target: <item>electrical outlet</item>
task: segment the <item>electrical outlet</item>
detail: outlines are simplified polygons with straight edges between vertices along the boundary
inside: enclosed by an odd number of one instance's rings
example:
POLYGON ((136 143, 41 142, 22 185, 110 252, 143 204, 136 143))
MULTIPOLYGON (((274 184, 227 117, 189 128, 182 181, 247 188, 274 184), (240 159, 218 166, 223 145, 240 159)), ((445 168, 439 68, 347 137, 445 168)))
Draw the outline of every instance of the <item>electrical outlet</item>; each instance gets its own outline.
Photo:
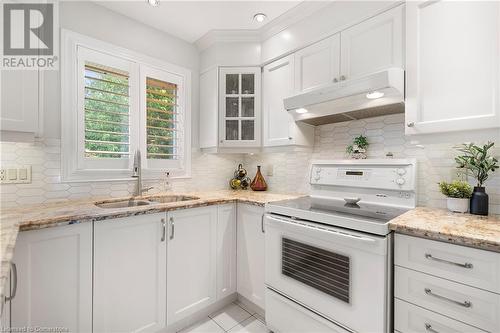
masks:
POLYGON ((15 166, 11 167, 4 168, 4 167, 0 168, 0 183, 5 184, 20 184, 31 183, 31 166, 15 166))

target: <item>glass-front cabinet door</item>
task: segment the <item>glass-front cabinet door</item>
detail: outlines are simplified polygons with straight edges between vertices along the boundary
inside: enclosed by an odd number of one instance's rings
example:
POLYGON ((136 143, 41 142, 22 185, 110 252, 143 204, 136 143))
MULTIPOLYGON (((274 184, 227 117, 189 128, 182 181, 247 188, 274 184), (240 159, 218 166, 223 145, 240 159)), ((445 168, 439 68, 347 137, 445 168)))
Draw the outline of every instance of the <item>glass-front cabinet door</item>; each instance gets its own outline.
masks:
POLYGON ((219 82, 220 82, 219 92, 220 98, 219 106, 220 114, 220 124, 219 128, 220 142, 220 146, 233 147, 252 147, 260 146, 261 126, 261 115, 260 111, 261 99, 261 71, 259 67, 222 67, 220 70, 219 82))

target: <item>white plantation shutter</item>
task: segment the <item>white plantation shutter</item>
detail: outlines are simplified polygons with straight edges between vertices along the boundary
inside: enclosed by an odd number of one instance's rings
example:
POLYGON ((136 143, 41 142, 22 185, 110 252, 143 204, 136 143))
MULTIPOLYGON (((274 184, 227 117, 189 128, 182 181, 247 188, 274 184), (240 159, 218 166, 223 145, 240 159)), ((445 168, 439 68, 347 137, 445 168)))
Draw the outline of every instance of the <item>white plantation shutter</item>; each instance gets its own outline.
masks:
POLYGON ((129 119, 130 115, 129 94, 129 73, 94 63, 86 62, 85 67, 85 103, 84 107, 85 115, 85 158, 127 158, 130 154, 130 128, 129 119))
POLYGON ((183 147, 184 141, 184 119, 182 98, 183 94, 183 80, 180 76, 153 68, 141 66, 142 96, 142 102, 143 108, 141 115, 144 119, 142 122, 145 129, 144 137, 141 141, 143 147, 142 151, 146 151, 147 167, 153 169, 161 169, 182 168, 182 163, 184 155, 183 147))

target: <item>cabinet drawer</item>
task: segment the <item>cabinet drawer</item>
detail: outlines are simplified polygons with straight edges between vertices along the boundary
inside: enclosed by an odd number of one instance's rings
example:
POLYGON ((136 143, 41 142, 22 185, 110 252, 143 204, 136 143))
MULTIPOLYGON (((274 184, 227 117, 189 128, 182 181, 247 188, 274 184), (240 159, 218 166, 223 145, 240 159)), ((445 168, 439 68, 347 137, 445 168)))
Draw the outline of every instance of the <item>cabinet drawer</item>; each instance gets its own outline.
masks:
POLYGON ((394 316, 395 324, 395 331, 403 333, 432 333, 436 332, 443 333, 456 333, 460 332, 467 333, 484 333, 484 331, 449 318, 406 302, 398 299, 395 299, 395 311, 394 316))
POLYGON ((395 266, 395 297, 407 301, 425 308, 488 331, 495 332, 500 332, 500 295, 432 276, 400 267, 395 266))
POLYGON ((493 252, 440 242, 398 234, 395 235, 395 264, 399 266, 405 267, 476 287, 498 293, 500 293, 500 253, 493 252))

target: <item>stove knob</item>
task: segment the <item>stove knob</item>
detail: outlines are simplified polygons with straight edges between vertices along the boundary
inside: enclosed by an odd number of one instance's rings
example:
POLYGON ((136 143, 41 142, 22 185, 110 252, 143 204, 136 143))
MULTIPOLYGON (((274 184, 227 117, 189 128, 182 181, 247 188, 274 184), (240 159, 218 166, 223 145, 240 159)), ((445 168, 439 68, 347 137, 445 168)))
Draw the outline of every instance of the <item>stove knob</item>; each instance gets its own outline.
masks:
POLYGON ((402 176, 403 175, 406 173, 406 170, 402 168, 398 168, 397 170, 397 174, 402 176))
POLYGON ((400 178, 396 179, 396 184, 401 185, 403 185, 405 183, 405 179, 403 178, 400 178))

